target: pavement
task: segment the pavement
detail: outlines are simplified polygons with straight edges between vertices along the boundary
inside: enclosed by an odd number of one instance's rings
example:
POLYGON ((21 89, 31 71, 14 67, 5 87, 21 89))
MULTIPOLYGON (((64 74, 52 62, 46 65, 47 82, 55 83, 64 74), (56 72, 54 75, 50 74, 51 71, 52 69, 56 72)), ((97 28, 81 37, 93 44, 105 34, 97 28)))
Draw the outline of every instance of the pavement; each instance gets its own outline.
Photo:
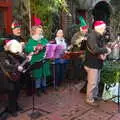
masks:
POLYGON ((20 105, 24 108, 24 111, 19 113, 17 117, 10 117, 6 120, 120 120, 120 114, 118 111, 118 105, 112 101, 106 101, 108 102, 102 101, 99 102, 100 106, 98 107, 92 107, 87 104, 84 102, 85 98, 85 94, 79 92, 74 85, 75 84, 71 84, 63 87, 61 87, 57 90, 53 89, 54 88, 49 88, 47 94, 44 94, 39 97, 38 98, 35 94, 35 109, 33 112, 32 108, 33 108, 32 104, 32 100, 33 100, 31 96, 26 96, 23 91, 23 93, 21 93, 19 100, 20 105))

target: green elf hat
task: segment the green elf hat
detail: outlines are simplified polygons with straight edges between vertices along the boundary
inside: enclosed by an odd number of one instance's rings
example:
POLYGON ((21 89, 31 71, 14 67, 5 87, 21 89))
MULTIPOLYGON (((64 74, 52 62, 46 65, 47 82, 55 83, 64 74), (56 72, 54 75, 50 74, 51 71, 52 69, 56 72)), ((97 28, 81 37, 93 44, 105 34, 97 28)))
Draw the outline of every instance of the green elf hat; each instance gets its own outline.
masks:
POLYGON ((84 29, 88 29, 88 25, 87 24, 82 16, 80 16, 79 19, 80 23, 80 27, 84 30, 84 29))

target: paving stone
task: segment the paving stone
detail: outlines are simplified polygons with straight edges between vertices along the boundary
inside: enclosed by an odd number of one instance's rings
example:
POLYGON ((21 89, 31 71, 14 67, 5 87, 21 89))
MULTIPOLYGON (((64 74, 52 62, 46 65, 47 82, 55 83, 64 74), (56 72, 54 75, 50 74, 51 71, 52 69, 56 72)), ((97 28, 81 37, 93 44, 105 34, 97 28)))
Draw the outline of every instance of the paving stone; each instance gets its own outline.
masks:
MULTIPOLYGON (((80 120, 109 120, 109 119, 112 115, 106 113, 101 111, 98 109, 99 110, 93 109, 89 111, 78 117, 80 120)), ((77 120, 77 118, 73 119, 70 120, 77 120)))
POLYGON ((109 120, 120 120, 120 113, 116 113, 118 114, 112 116, 109 120))

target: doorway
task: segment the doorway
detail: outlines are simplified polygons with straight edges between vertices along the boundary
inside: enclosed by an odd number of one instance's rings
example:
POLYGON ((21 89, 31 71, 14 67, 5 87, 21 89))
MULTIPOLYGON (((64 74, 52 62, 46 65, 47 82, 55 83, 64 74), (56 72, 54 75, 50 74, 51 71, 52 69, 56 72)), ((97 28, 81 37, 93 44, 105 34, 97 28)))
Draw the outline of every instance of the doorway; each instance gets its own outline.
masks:
POLYGON ((94 21, 98 20, 102 20, 103 21, 108 25, 110 24, 110 17, 112 10, 110 3, 109 3, 105 1, 101 1, 97 3, 93 8, 92 12, 94 19, 94 21))
POLYGON ((5 23, 5 15, 4 17, 5 13, 5 9, 0 8, 0 19, 1 17, 0 24, 0 36, 5 34, 6 30, 5 23))
POLYGON ((4 36, 4 34, 11 33, 11 29, 12 15, 12 0, 3 0, 1 1, 0 2, 0 36, 4 36))

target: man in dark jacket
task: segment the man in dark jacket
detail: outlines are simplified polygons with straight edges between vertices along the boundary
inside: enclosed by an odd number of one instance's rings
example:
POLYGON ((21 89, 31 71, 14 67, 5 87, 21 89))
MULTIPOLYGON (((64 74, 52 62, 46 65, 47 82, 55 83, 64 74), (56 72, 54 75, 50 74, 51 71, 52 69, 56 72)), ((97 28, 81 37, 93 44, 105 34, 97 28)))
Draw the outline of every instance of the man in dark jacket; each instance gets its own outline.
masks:
MULTIPOLYGON (((22 44, 23 48, 24 48, 25 43, 27 42, 22 36, 22 25, 18 22, 20 21, 14 20, 12 23, 11 27, 12 31, 12 34, 11 34, 5 37, 9 40, 16 40, 22 44)), ((27 71, 26 73, 27 75, 21 73, 21 77, 20 82, 21 87, 25 86, 27 89, 26 88, 26 93, 29 97, 29 94, 31 97, 32 93, 32 87, 31 89, 32 85, 32 82, 30 77, 30 73, 27 71)), ((23 60, 21 59, 19 59, 20 64, 23 60)))
POLYGON ((2 112, 0 116, 1 116, 8 113, 12 115, 13 116, 17 116, 17 112, 22 109, 18 104, 17 102, 20 91, 20 74, 17 70, 17 67, 20 63, 22 59, 21 56, 17 55, 18 51, 20 53, 22 53, 24 43, 20 43, 23 42, 21 38, 21 28, 20 23, 19 25, 16 21, 14 22, 13 22, 11 27, 13 34, 9 36, 7 36, 7 40, 5 40, 4 51, 2 52, 0 52, 1 59, 0 60, 0 69, 4 77, 3 82, 4 80, 4 84, 2 84, 3 91, 5 91, 8 95, 8 101, 6 109, 2 112))
POLYGON ((9 40, 4 46, 4 50, 6 51, 0 52, 0 58, 1 56, 0 63, 0 70, 3 76, 2 81, 0 81, 2 86, 0 86, 1 89, 2 87, 3 92, 7 93, 8 97, 7 105, 5 110, 0 114, 0 117, 5 115, 9 114, 13 116, 17 116, 17 112, 23 109, 19 106, 17 101, 19 96, 20 90, 20 74, 17 69, 18 65, 20 64, 19 59, 21 59, 21 55, 20 57, 18 53, 21 52, 22 52, 22 46, 18 41, 14 40, 9 40))
POLYGON ((97 106, 98 105, 95 101, 95 98, 97 98, 98 92, 98 84, 100 80, 100 71, 102 68, 104 60, 102 58, 104 55, 110 54, 111 50, 110 48, 106 47, 104 47, 104 42, 103 35, 105 31, 106 27, 106 24, 102 21, 96 21, 94 24, 94 30, 90 33, 88 34, 87 45, 86 58, 84 67, 87 73, 87 79, 88 83, 87 86, 87 90, 86 103, 87 103, 93 106, 97 106), (101 59, 100 57, 101 56, 101 59))

